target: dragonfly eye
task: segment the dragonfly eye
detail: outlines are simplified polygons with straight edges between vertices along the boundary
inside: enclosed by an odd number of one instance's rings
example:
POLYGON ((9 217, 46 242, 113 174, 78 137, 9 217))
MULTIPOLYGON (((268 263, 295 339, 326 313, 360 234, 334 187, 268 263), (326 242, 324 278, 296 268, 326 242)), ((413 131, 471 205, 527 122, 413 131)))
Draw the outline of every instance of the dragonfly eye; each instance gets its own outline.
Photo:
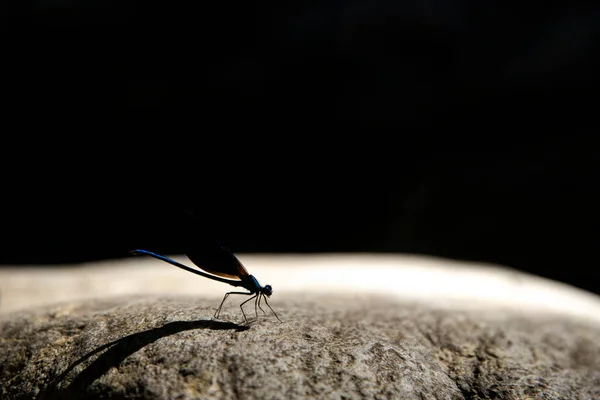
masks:
POLYGON ((269 297, 272 295, 272 289, 271 285, 266 285, 263 290, 263 294, 269 297))

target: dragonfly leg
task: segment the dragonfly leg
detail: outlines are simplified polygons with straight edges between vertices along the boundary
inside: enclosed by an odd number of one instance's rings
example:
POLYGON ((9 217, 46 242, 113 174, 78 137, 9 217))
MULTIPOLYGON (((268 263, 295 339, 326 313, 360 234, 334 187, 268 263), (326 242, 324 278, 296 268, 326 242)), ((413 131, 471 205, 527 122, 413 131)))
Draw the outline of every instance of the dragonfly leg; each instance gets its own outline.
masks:
MULTIPOLYGON (((248 299, 242 303, 241 302, 240 307, 244 316, 244 318, 246 322, 247 325, 248 323, 248 321, 246 317, 245 313, 243 309, 243 305, 249 301, 253 299, 258 296, 258 293, 252 297, 248 299)), ((248 294, 249 295, 252 293, 248 294)), ((245 292, 244 294, 246 294, 245 292)))
POLYGON ((247 295, 252 295, 252 293, 242 292, 230 292, 226 293, 220 305, 215 313, 214 318, 218 318, 218 315, 219 317, 223 305, 225 301, 230 294, 234 294, 247 295))
POLYGON ((268 303, 266 297, 264 298, 266 305, 267 303, 267 305, 271 310, 276 317, 280 322, 282 322, 279 318, 275 312, 268 303))
POLYGON ((265 315, 266 313, 262 308, 260 304, 260 302, 262 298, 264 295, 260 296, 259 295, 258 304, 258 308, 261 309, 261 310, 265 315))
POLYGON ((231 293, 226 293, 222 301, 216 311, 214 315, 214 318, 218 318, 219 315, 221 311, 223 305, 226 299, 229 295, 231 293))

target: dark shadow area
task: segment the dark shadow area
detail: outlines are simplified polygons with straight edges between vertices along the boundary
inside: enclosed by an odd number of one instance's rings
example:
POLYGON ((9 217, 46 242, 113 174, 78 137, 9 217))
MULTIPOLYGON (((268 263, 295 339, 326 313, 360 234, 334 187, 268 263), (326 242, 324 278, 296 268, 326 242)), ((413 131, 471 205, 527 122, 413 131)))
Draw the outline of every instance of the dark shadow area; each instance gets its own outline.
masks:
POLYGON ((599 5, 581 2, 475 2, 366 0, 249 2, 235 6, 221 2, 174 4, 161 2, 40 0, 35 2, 8 2, 6 72, 3 130, 8 140, 2 155, 3 193, 0 215, 0 265, 52 265, 129 257, 131 248, 144 248, 167 255, 183 253, 188 237, 182 237, 175 213, 190 208, 202 219, 201 227, 237 253, 387 252, 420 254, 501 264, 600 293, 597 244, 600 222, 596 134, 600 129, 597 100, 600 45, 599 5))
POLYGON ((161 338, 175 334, 183 331, 195 329, 228 330, 244 331, 250 327, 228 322, 200 320, 198 321, 182 321, 169 323, 161 327, 133 334, 106 344, 83 356, 72 364, 59 376, 50 383, 46 389, 41 391, 35 399, 40 400, 63 399, 83 399, 90 398, 86 392, 89 386, 111 368, 116 367, 127 357, 149 344, 161 338), (58 385, 75 367, 96 354, 108 349, 95 360, 91 364, 75 377, 69 386, 63 389, 57 389, 58 385))

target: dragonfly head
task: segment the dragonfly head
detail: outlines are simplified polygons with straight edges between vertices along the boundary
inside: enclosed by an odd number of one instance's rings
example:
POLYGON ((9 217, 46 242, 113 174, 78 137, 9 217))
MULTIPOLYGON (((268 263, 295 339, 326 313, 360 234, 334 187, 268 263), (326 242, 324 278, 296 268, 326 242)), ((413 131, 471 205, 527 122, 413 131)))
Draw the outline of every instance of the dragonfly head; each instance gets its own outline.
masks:
POLYGON ((268 297, 269 297, 272 295, 273 291, 271 285, 266 285, 262 288, 261 293, 264 295, 268 297))

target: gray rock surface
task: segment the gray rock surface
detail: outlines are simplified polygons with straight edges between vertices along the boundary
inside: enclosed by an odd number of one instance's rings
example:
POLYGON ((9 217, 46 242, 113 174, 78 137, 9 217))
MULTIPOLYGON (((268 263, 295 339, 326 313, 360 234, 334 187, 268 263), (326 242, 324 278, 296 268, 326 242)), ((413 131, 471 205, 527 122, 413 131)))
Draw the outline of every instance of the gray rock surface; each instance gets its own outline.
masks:
MULTIPOLYGON (((101 300, 81 300, 7 313, 0 316, 0 399, 288 399, 292 398, 379 399, 600 399, 600 325, 568 316, 496 309, 484 310, 441 309, 414 302, 374 296, 337 294, 288 297, 271 302, 283 322, 268 313, 252 319, 249 327, 210 319, 218 302, 201 297, 127 296, 101 300)), ((222 316, 223 320, 243 322, 239 308, 233 303, 222 316)))

